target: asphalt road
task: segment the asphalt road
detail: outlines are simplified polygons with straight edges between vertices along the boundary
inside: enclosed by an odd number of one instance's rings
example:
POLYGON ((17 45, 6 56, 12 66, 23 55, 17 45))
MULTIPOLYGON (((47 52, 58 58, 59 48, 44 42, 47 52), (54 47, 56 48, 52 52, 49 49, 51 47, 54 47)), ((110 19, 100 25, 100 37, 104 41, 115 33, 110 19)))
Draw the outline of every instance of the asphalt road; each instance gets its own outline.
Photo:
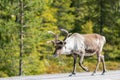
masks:
POLYGON ((13 77, 5 78, 0 78, 0 80, 120 80, 120 70, 115 70, 117 71, 106 71, 108 72, 104 75, 101 75, 101 72, 97 72, 97 74, 93 76, 91 76, 92 72, 90 72, 78 73, 74 76, 69 77, 69 75, 70 73, 56 74, 46 74, 42 75, 28 76, 13 77))

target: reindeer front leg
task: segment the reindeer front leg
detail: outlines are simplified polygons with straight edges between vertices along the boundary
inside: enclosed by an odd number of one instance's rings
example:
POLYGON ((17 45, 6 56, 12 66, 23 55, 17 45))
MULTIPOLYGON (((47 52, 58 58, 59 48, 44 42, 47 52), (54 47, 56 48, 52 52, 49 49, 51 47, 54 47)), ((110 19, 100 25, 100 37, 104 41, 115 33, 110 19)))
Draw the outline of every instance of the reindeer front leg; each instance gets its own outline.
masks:
POLYGON ((80 57, 79 55, 80 59, 79 64, 82 69, 87 72, 89 72, 88 68, 84 66, 83 66, 84 54, 83 52, 80 57))
POLYGON ((73 64, 73 69, 72 74, 68 75, 71 76, 76 74, 76 65, 77 55, 75 54, 73 54, 74 63, 73 64))

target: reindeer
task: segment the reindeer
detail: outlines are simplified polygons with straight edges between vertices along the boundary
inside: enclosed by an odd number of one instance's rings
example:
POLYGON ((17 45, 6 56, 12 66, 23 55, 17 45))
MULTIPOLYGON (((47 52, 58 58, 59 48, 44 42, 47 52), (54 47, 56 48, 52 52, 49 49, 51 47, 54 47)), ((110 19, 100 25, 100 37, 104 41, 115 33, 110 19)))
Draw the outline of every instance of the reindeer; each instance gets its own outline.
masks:
POLYGON ((88 72, 89 72, 88 68, 83 65, 84 56, 91 56, 95 54, 97 55, 97 64, 95 69, 93 73, 91 74, 93 75, 95 74, 99 66, 101 60, 103 66, 103 70, 102 75, 106 72, 106 68, 105 64, 104 55, 101 54, 102 50, 103 47, 106 41, 104 36, 97 34, 85 34, 73 33, 73 34, 68 32, 67 30, 63 29, 60 30, 65 33, 66 33, 66 35, 64 39, 63 40, 59 40, 58 37, 58 35, 51 31, 49 31, 49 33, 54 35, 55 38, 56 39, 48 42, 52 42, 54 44, 55 48, 54 55, 57 56, 61 54, 65 54, 68 55, 72 54, 74 59, 73 68, 72 74, 69 76, 75 75, 76 73, 76 60, 78 56, 79 58, 79 64, 82 69, 88 72))

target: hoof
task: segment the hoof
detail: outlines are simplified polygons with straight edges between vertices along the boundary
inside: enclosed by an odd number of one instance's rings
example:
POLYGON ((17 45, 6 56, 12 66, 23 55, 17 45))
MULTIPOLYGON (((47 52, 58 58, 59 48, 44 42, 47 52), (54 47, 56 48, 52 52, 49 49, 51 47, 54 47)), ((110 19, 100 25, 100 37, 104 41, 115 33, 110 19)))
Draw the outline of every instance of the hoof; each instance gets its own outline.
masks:
POLYGON ((96 74, 92 73, 91 76, 94 76, 96 74))
POLYGON ((75 74, 77 73, 73 73, 69 75, 69 77, 77 75, 75 74))
POLYGON ((104 74, 108 71, 104 71, 100 74, 102 75, 106 75, 104 74))
POLYGON ((105 75, 105 73, 101 73, 101 75, 105 75))
POLYGON ((90 72, 90 70, 86 68, 85 70, 86 72, 90 72))
POLYGON ((90 75, 93 76, 94 76, 96 72, 94 72, 90 75))
POLYGON ((87 68, 86 72, 90 72, 89 68, 88 70, 87 68))

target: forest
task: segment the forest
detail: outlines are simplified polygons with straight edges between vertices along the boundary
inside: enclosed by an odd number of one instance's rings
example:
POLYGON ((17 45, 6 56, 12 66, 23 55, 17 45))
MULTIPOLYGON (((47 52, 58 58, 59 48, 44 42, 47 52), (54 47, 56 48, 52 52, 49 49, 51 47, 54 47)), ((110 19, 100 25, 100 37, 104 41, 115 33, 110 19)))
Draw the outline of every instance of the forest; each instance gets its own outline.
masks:
MULTIPOLYGON (((120 0, 0 0, 0 77, 9 77, 13 76, 30 75, 51 74, 56 73, 67 73, 72 71, 73 62, 73 58, 72 57, 68 57, 65 55, 60 55, 59 57, 55 58, 53 56, 54 47, 50 42, 48 45, 47 41, 55 39, 52 35, 48 34, 48 31, 52 31, 59 35, 61 40, 65 37, 63 33, 60 32, 60 29, 65 29, 72 33, 76 32, 82 34, 86 34, 97 33, 102 35, 106 37, 106 43, 104 47, 103 46, 103 50, 102 54, 104 54, 107 68, 107 70, 115 70, 120 69, 120 0)), ((92 72, 96 65, 96 55, 92 57, 85 57, 84 63, 92 72)), ((83 71, 79 66, 77 63, 77 72, 81 72, 83 71)), ((101 70, 102 66, 100 66, 99 70, 101 70)))

